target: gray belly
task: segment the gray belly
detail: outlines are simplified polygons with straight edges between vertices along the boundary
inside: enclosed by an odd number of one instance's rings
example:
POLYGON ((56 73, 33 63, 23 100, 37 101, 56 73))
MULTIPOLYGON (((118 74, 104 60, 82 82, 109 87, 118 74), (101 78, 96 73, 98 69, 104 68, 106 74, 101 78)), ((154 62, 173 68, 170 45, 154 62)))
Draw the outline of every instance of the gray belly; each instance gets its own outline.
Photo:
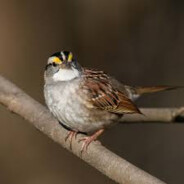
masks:
POLYGON ((62 84, 58 85, 46 86, 45 85, 44 92, 46 103, 48 107, 53 114, 60 122, 73 130, 83 132, 93 132, 101 128, 107 127, 115 123, 118 118, 119 118, 117 115, 104 111, 90 107, 87 107, 85 103, 84 102, 85 96, 83 95, 75 95, 78 94, 78 85, 70 84, 62 84))

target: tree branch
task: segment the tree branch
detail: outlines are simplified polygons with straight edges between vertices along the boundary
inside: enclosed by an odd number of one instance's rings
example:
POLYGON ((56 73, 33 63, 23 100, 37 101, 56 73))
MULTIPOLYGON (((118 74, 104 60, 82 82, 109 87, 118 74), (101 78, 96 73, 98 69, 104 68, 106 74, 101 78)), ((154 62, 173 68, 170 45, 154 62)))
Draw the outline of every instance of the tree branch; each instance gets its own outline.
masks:
MULTIPOLYGON (((61 127, 58 122, 49 112, 45 107, 36 101, 26 94, 12 83, 6 79, 0 76, 0 103, 7 107, 11 111, 18 114, 22 117, 27 120, 42 132, 48 136, 53 140, 73 153, 89 164, 94 167, 107 176, 113 180, 119 183, 124 184, 165 184, 163 182, 140 169, 110 151, 101 145, 99 141, 92 142, 88 148, 87 152, 86 152, 81 155, 80 151, 81 147, 81 143, 78 143, 78 140, 84 135, 78 135, 76 139, 72 143, 72 150, 71 150, 68 142, 65 142, 65 138, 68 132, 68 131, 61 127)), ((162 111, 163 115, 158 118, 160 120, 165 119, 162 121, 169 121, 174 118, 168 118, 170 113, 170 109, 166 109, 163 113, 163 109, 159 110, 155 109, 154 111, 145 109, 143 112, 151 117, 152 120, 157 120, 158 113, 159 115, 162 111), (168 111, 167 118, 160 118, 168 111)), ((140 118, 148 118, 143 120, 150 120, 148 117, 135 117, 142 121, 143 119, 140 118)), ((131 120, 126 118, 126 122, 131 120)), ((133 118, 134 122, 137 119, 133 118)), ((171 111, 173 112, 173 108, 171 111)))
POLYGON ((181 108, 142 108, 140 109, 143 114, 144 115, 136 114, 127 115, 123 117, 122 116, 121 122, 124 123, 134 122, 135 123, 139 122, 144 123, 149 122, 147 123, 154 122, 172 123, 179 123, 184 122, 184 107, 179 107, 181 108))

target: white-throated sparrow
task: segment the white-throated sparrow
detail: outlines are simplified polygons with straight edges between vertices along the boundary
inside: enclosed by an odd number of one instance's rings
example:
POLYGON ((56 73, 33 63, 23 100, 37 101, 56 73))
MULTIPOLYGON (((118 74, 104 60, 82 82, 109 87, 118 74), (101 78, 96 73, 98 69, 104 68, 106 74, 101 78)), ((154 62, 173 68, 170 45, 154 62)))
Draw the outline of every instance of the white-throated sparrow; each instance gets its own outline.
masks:
POLYGON ((44 79, 45 79, 44 94, 46 103, 49 109, 62 125, 71 130, 68 136, 72 138, 77 132, 93 134, 89 136, 86 136, 83 140, 82 151, 103 132, 105 128, 117 123, 118 119, 120 119, 122 115, 130 113, 141 113, 134 103, 133 101, 143 93, 150 93, 170 89, 172 88, 167 86, 147 87, 132 87, 122 84, 115 79, 109 76, 102 71, 88 69, 81 67, 74 57, 72 53, 67 51, 61 51, 63 52, 58 52, 49 57, 45 70, 44 79))

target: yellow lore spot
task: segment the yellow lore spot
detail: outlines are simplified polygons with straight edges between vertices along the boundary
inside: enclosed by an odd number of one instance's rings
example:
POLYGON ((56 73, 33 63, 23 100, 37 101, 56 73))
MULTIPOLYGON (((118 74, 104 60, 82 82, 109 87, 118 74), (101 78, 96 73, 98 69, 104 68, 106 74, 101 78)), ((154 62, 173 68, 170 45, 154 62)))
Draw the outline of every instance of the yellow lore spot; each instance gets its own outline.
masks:
POLYGON ((54 62, 58 64, 61 64, 62 62, 58 57, 54 57, 53 59, 53 63, 54 62))
POLYGON ((70 52, 68 56, 68 62, 71 62, 73 58, 73 54, 70 52))

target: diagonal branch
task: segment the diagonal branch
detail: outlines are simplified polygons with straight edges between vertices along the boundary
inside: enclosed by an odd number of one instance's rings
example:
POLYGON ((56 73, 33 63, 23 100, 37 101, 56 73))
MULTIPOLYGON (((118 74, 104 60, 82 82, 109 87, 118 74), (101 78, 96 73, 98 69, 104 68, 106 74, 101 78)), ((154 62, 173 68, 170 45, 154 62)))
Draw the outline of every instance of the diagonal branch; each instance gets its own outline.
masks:
MULTIPOLYGON (((110 151, 101 145, 99 141, 95 141, 89 145, 87 152, 83 153, 82 158, 80 152, 81 144, 77 142, 83 135, 78 135, 76 139, 72 143, 72 149, 71 151, 70 146, 66 141, 65 143, 65 138, 68 132, 68 131, 61 127, 57 121, 49 112, 45 107, 33 99, 25 93, 15 85, 6 79, 0 76, 0 103, 7 107, 11 111, 19 115, 27 120, 42 132, 48 136, 53 140, 58 143, 89 164, 94 167, 107 176, 118 183, 125 184, 165 184, 163 182, 140 169, 110 151)), ((157 112, 155 118, 156 121, 157 112)))

